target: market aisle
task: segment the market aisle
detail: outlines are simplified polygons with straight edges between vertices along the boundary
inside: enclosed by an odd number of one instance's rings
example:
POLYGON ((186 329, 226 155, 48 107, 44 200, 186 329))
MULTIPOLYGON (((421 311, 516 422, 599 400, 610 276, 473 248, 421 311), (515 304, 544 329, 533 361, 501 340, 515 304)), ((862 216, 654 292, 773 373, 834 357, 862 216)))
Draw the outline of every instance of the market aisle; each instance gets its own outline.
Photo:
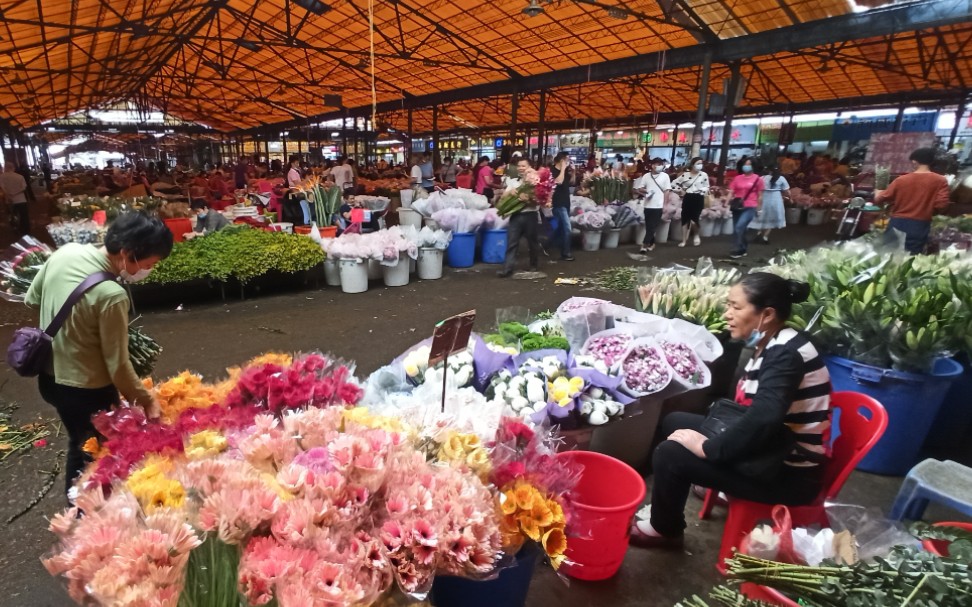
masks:
MULTIPOLYGON (((226 368, 267 350, 326 350, 356 361, 363 377, 430 333, 435 321, 475 307, 479 311, 478 330, 493 325, 495 308, 519 304, 535 311, 554 308, 568 296, 592 294, 575 286, 554 286, 554 278, 584 276, 612 266, 649 265, 629 259, 630 248, 578 254, 574 263, 540 263, 547 280, 505 280, 495 277, 495 266, 479 265, 467 271, 447 271, 443 280, 417 282, 402 288, 375 288, 362 295, 345 295, 335 288, 287 293, 245 300, 188 305, 179 313, 171 308, 142 311, 141 325, 166 348, 156 371, 163 378, 188 368, 210 377, 219 377, 226 368)), ((531 589, 530 607, 558 604, 563 607, 671 605, 684 595, 703 591, 717 580, 714 565, 721 535, 723 512, 691 529, 683 554, 632 550, 619 576, 597 584, 572 581, 568 587, 545 567, 540 570, 531 589)), ((6 528, 0 548, 0 567, 5 572, 0 581, 0 605, 14 607, 62 606, 70 604, 58 582, 49 577, 37 559, 48 551, 52 538, 44 520, 62 507, 59 492, 53 491, 32 511, 6 528)), ((12 459, 1 470, 0 520, 23 508, 42 487, 44 470, 51 470, 65 439, 52 437, 49 446, 12 459)), ((20 379, 5 367, 0 372, 0 401, 22 403, 14 418, 19 421, 54 415, 38 398, 34 382, 20 379)), ((855 475, 847 491, 859 503, 886 507, 897 488, 898 480, 855 475)), ((674 263, 693 265, 699 255, 725 255, 729 237, 720 237, 695 248, 658 247, 650 263, 661 267, 674 263)), ((832 234, 829 226, 824 229, 799 228, 780 233, 779 240, 792 248, 811 246, 832 234)), ((6 344, 13 329, 31 320, 23 309, 4 303, 0 307, 0 341, 6 344)), ((754 265, 774 253, 776 247, 753 247, 746 265, 754 265)), ((630 306, 633 293, 596 293, 630 306)), ((700 501, 690 500, 690 508, 697 512, 700 501)))

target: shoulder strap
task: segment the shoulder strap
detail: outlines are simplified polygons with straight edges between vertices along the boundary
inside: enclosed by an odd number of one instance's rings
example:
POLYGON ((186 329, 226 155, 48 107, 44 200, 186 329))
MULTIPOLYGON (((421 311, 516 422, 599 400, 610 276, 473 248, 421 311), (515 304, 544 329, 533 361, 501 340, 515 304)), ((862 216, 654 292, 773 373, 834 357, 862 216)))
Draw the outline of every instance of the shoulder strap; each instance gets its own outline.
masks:
POLYGON ((68 297, 55 317, 45 331, 46 334, 53 338, 66 320, 74 305, 78 302, 85 292, 94 286, 102 282, 115 280, 116 276, 110 272, 102 271, 90 275, 81 282, 68 297))
POLYGON ((749 197, 753 192, 757 186, 758 182, 762 180, 762 176, 757 176, 757 178, 749 189, 747 193, 743 199, 745 202, 745 199, 749 197))

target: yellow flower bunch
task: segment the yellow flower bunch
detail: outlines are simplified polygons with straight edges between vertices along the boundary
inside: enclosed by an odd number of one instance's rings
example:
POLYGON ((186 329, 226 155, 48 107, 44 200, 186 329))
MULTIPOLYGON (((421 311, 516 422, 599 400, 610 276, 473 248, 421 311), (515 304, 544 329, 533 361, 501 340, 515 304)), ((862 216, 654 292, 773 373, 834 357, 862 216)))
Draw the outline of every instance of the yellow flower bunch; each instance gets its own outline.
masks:
POLYGON ((549 497, 526 481, 518 480, 500 493, 500 505, 502 516, 500 528, 504 538, 504 545, 509 549, 518 550, 526 539, 540 543, 555 569, 559 567, 565 558, 564 554, 567 546, 565 530, 566 521, 562 506, 556 499, 549 497))
POLYGON ((465 465, 483 479, 490 473, 491 465, 488 453, 477 435, 470 433, 465 434, 454 431, 449 431, 444 440, 439 443, 439 448, 436 456, 439 461, 454 464, 465 465))
POLYGON ((548 392, 551 401, 556 403, 562 407, 568 406, 573 399, 583 390, 584 384, 584 380, 579 377, 569 378, 562 376, 556 378, 553 382, 548 382, 548 392))
POLYGON ((188 371, 183 371, 182 373, 159 384, 155 389, 161 409, 163 422, 174 423, 183 411, 193 408, 207 408, 219 402, 220 398, 213 386, 203 382, 201 377, 188 371))
POLYGON ((150 456, 140 468, 132 473, 126 481, 126 485, 146 512, 159 508, 181 508, 185 499, 185 491, 183 486, 176 480, 167 477, 166 474, 171 471, 172 467, 171 461, 161 456, 150 456))
POLYGON ((188 437, 187 444, 184 451, 188 459, 192 460, 201 459, 218 454, 225 450, 228 445, 227 439, 221 434, 214 430, 204 430, 193 434, 188 437))
POLYGON ((346 422, 354 423, 368 428, 379 429, 400 434, 409 435, 412 431, 402 420, 393 417, 371 414, 367 407, 355 407, 344 410, 343 415, 346 422))

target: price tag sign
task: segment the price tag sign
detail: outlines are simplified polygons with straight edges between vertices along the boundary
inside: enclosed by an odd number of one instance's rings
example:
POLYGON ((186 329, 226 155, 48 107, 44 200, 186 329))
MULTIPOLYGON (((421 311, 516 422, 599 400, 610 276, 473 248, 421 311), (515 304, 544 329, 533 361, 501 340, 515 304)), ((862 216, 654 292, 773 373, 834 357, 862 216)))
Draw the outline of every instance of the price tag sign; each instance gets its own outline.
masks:
POLYGON ((437 323, 434 329, 428 366, 433 366, 446 360, 449 355, 466 349, 471 335, 476 316, 476 311, 473 310, 451 317, 437 323))
POLYGON ((354 223, 367 223, 371 221, 371 211, 363 209, 357 208, 351 210, 351 221, 354 223))

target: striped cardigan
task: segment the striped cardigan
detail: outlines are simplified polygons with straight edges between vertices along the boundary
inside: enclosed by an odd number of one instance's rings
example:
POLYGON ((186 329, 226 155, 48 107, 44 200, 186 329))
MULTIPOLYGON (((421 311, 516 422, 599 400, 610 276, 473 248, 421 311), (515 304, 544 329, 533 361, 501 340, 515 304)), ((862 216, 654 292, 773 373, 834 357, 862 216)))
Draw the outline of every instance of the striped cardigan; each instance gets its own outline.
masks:
POLYGON ((744 377, 739 381, 735 401, 753 408, 729 430, 703 444, 707 459, 730 462, 749 453, 758 452, 760 444, 778 432, 779 424, 786 424, 794 434, 795 444, 783 463, 796 468, 814 468, 826 462, 829 456, 831 379, 821 356, 805 334, 786 328, 774 337, 762 352, 746 364, 744 377))

